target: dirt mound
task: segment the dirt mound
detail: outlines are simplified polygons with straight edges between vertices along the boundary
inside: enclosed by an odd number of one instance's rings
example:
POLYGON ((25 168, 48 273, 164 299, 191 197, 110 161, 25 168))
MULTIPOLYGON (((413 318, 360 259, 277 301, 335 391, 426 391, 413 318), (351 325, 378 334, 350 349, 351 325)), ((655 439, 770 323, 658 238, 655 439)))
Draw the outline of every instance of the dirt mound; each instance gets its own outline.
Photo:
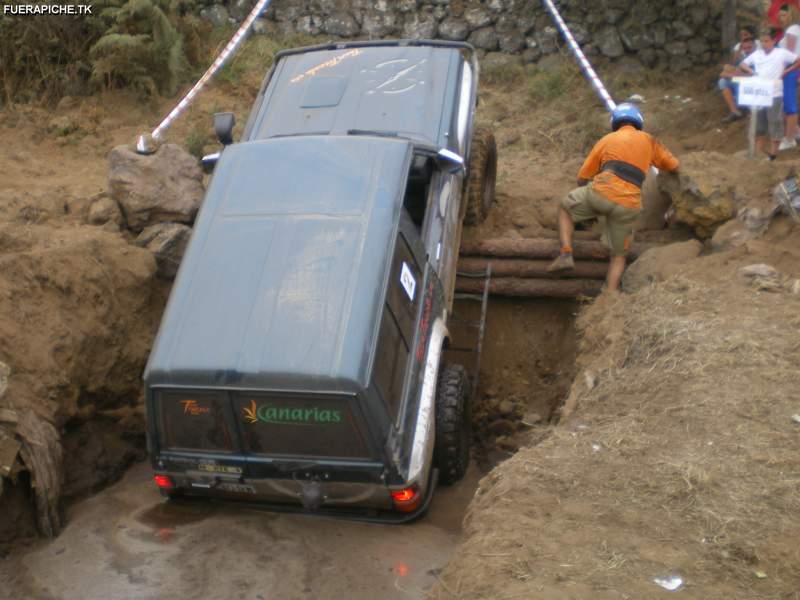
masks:
POLYGON ((151 253, 130 245, 122 236, 91 227, 60 226, 0 224, 0 360, 11 368, 7 390, 0 402, 2 426, 23 441, 21 460, 35 490, 40 529, 45 532, 58 531, 60 486, 65 482, 64 495, 82 494, 113 478, 133 457, 142 455, 142 419, 135 414, 141 386, 140 377, 158 321, 164 293, 155 282, 155 262, 151 253), (96 418, 105 425, 100 435, 93 434, 85 425, 96 418), (124 435, 135 430, 136 442, 124 435), (118 438, 116 443, 107 443, 110 435, 118 438))
POLYGON ((784 277, 798 277, 797 244, 800 232, 782 219, 769 232, 772 243, 751 243, 735 251, 688 260, 683 273, 620 297, 602 296, 577 319, 581 336, 575 392, 579 410, 537 446, 520 451, 483 480, 465 521, 468 538, 430 596, 434 598, 565 598, 655 598, 664 593, 653 578, 682 577, 683 596, 694 598, 783 598, 800 588, 797 570, 800 498, 796 490, 800 464, 795 421, 800 374, 796 359, 800 296, 786 291, 762 292, 737 272, 742 265, 764 262, 784 269, 784 277))

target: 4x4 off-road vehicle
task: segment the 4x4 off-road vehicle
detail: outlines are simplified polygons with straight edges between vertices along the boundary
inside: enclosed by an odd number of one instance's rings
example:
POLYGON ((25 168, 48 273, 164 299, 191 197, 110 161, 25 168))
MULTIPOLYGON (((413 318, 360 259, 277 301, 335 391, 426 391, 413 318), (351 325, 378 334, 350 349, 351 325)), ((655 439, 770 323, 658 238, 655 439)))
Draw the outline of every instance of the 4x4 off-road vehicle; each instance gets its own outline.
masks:
POLYGON ((472 131, 478 73, 472 46, 428 40, 335 44, 281 52, 264 82, 239 142, 232 143, 233 115, 215 115, 215 126, 224 150, 203 160, 215 170, 177 278, 145 373, 149 447, 158 485, 169 496, 188 494, 256 501, 276 507, 401 520, 423 513, 438 480, 447 483, 463 477, 469 458, 469 401, 472 389, 464 367, 441 358, 448 343, 462 221, 481 219, 492 202, 497 154, 492 136, 472 131))

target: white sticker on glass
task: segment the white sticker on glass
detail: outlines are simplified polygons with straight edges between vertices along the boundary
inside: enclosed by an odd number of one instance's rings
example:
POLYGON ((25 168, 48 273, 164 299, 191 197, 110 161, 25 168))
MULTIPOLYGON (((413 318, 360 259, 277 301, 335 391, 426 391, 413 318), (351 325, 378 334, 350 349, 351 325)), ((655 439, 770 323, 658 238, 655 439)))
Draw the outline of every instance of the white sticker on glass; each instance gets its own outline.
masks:
POLYGON ((401 272, 400 281, 410 300, 413 301, 416 286, 416 282, 413 274, 407 263, 403 262, 401 272))

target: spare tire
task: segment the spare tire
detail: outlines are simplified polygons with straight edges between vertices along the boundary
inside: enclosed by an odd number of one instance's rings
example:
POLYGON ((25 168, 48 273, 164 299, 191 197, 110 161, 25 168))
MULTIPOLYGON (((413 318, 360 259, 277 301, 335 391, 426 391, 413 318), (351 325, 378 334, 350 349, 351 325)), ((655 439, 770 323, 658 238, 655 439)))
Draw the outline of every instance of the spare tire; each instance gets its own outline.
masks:
POLYGON ((474 132, 471 144, 464 197, 466 208, 464 222, 468 225, 475 225, 481 223, 487 216, 494 200, 497 169, 497 151, 495 139, 491 129, 484 127, 477 127, 474 132))
POLYGON ((466 473, 470 457, 471 423, 470 404, 470 384, 465 368, 458 364, 445 364, 440 372, 437 386, 434 464, 439 470, 439 481, 446 485, 459 481, 466 473))

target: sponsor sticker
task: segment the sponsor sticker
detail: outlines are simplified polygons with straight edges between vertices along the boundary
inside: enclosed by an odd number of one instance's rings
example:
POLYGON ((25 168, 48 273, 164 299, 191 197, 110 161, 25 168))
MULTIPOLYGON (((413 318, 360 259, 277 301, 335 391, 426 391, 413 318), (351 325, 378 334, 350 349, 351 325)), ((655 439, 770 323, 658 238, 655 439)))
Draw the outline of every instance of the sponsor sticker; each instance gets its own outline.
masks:
POLYGON ((206 407, 200 406, 197 400, 188 399, 186 400, 182 400, 181 403, 184 408, 184 414, 188 414, 194 416, 204 415, 210 413, 210 408, 206 407))
POLYGON ((407 263, 403 262, 402 264, 400 281, 410 300, 413 301, 416 287, 416 281, 412 272, 407 263))
POLYGON ((253 399, 250 405, 242 407, 244 417, 247 422, 253 424, 260 422, 264 423, 288 425, 320 425, 337 424, 343 422, 341 411, 336 409, 321 409, 317 407, 301 408, 292 408, 269 404, 257 405, 253 399))

